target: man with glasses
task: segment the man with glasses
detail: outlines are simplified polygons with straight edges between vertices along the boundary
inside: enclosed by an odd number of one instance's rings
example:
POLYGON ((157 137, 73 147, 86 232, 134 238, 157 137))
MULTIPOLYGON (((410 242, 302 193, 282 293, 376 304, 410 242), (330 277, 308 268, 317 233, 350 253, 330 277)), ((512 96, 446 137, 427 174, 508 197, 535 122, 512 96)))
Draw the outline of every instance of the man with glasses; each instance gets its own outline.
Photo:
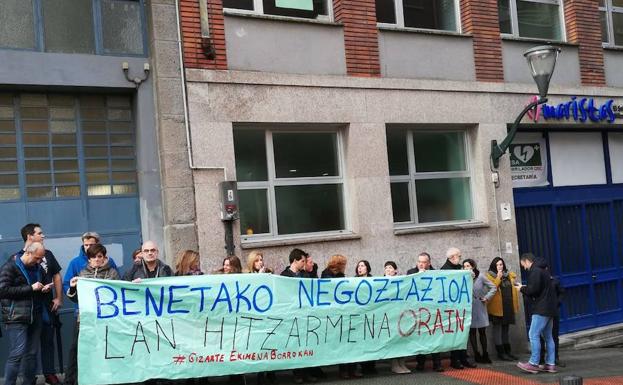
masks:
POLYGON ((133 265, 131 269, 124 275, 123 280, 139 283, 142 279, 150 278, 167 277, 173 275, 171 268, 159 259, 159 251, 155 242, 151 241, 146 241, 142 246, 142 258, 141 262, 133 265))

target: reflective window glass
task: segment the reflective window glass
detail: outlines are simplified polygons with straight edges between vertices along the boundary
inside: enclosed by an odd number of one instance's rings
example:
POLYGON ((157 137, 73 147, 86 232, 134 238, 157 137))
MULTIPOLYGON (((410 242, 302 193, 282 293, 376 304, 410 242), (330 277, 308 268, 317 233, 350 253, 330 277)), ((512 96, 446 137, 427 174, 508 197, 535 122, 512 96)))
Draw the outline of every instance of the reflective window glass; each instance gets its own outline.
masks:
POLYGON ((95 54, 95 38, 94 40, 92 5, 91 1, 81 0, 42 0, 45 50, 49 52, 81 53, 95 54))
POLYGON ((308 233, 315 232, 340 230, 344 229, 343 200, 341 184, 322 184, 320 185, 300 185, 275 187, 276 210, 279 234, 308 233))
POLYGON ((234 145, 236 164, 236 175, 238 181, 266 181, 268 177, 266 158, 265 131, 261 130, 255 130, 239 129, 234 131, 234 145))
POLYGON ((268 206, 267 189, 246 189, 244 190, 239 190, 238 195, 240 203, 240 227, 242 235, 249 235, 270 233, 269 222, 268 206))
POLYGON ((136 1, 106 0, 102 0, 101 4, 102 22, 103 45, 105 52, 112 53, 142 54, 144 50, 143 45, 143 27, 140 2, 136 1))
POLYGON ((273 142, 275 169, 275 174, 277 178, 291 178, 335 176, 339 175, 339 171, 337 147, 337 137, 335 133, 273 133, 273 142))

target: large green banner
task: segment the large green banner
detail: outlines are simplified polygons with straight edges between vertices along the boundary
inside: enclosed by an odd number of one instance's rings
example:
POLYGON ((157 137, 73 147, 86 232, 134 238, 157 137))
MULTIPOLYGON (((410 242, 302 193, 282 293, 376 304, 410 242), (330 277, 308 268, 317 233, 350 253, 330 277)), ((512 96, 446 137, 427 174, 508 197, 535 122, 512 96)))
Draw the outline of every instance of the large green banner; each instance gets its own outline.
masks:
POLYGON ((365 361, 465 348, 471 321, 472 281, 469 271, 431 271, 408 276, 325 279, 296 279, 267 274, 240 274, 175 277, 146 280, 139 284, 120 281, 81 279, 78 283, 80 311, 80 328, 78 352, 79 384, 88 385, 140 382, 150 378, 174 379, 244 373, 365 361))

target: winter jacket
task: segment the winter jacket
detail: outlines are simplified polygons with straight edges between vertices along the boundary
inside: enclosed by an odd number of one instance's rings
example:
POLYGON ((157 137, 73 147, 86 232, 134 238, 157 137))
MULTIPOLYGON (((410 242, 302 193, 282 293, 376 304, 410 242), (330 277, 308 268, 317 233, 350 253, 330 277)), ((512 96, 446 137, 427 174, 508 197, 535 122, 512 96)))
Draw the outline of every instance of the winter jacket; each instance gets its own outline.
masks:
MULTIPOLYGON (((502 282, 502 279, 497 278, 497 275, 493 275, 489 270, 486 274, 485 272, 487 278, 496 286, 497 290, 495 294, 487 304, 488 314, 494 316, 499 317, 503 317, 503 309, 502 294, 499 288, 502 282)), ((515 314, 518 313, 519 309, 518 293, 514 285, 516 277, 516 274, 512 272, 508 272, 508 277, 510 281, 512 289, 512 296, 514 312, 515 314)))
MULTIPOLYGON (((88 260, 83 246, 80 246, 79 254, 71 260, 70 264, 67 268, 63 281, 63 290, 66 294, 69 289, 71 279, 76 276, 79 276, 80 272, 85 269, 88 265, 88 260)), ((112 258, 108 257, 108 262, 113 269, 117 270, 118 274, 118 268, 115 262, 112 258)))
POLYGON ((334 273, 330 270, 328 268, 324 270, 323 270, 321 274, 321 278, 341 278, 345 277, 345 274, 343 273, 334 273))
POLYGON ((535 314, 547 317, 554 317, 558 315, 558 301, 556 293, 556 289, 553 284, 548 270, 533 264, 529 270, 528 280, 526 285, 522 286, 520 290, 527 300, 531 302, 531 314, 535 314))
MULTIPOLYGON (((417 267, 412 268, 407 271, 407 275, 415 274, 420 272, 419 268, 416 266, 417 267)), ((435 270, 431 265, 428 270, 426 270, 424 271, 435 270)))
MULTIPOLYGON (((141 260, 141 263, 134 264, 130 270, 123 276, 123 280, 132 281, 137 278, 144 279, 149 278, 149 274, 147 266, 144 260, 141 260)), ((173 276, 172 269, 167 265, 160 260, 156 260, 155 278, 162 277, 168 277, 173 276)))
MULTIPOLYGON (((110 280, 119 280, 120 278, 119 274, 116 269, 111 266, 109 258, 105 265, 97 268, 94 268, 88 265, 78 274, 78 277, 87 278, 110 280)), ((70 286, 66 294, 69 299, 74 303, 78 304, 77 286, 73 287, 70 286)), ((77 318, 77 322, 80 323, 80 315, 78 314, 77 318)))
POLYGON ((439 269, 442 270, 459 270, 463 269, 463 268, 462 264, 454 264, 448 259, 447 259, 443 266, 439 269))
MULTIPOLYGON (((34 291, 31 285, 35 282, 31 282, 25 267, 19 258, 11 257, 0 269, 0 302, 2 316, 2 320, 5 324, 18 323, 32 324, 34 316, 35 301, 41 301, 43 294, 41 291, 34 291)), ((43 271, 38 264, 37 276, 42 277, 43 271)))
POLYGON ((473 288, 472 319, 471 328, 480 328, 487 327, 489 324, 488 314, 486 306, 484 301, 490 301, 494 296, 497 291, 497 287, 488 279, 486 278, 484 274, 480 274, 474 279, 473 288))

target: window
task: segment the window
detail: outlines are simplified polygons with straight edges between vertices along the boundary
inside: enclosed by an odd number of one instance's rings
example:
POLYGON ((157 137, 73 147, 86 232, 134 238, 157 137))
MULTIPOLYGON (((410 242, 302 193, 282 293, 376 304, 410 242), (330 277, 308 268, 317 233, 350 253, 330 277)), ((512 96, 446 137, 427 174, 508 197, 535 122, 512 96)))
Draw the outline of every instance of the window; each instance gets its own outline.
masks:
POLYGON ((247 128, 236 128, 234 132, 234 144, 240 208, 240 228, 244 240, 256 238, 269 238, 297 234, 327 232, 339 232, 345 229, 344 200, 340 137, 337 132, 316 131, 308 132, 269 131, 247 128))
POLYGON ((0 48, 11 48, 50 52, 70 53, 103 54, 145 55, 143 9, 143 0, 2 0, 0 4, 0 48))
POLYGON ((459 31, 457 27, 460 23, 458 19, 457 4, 456 0, 376 0, 376 6, 377 22, 384 24, 392 24, 402 28, 416 28, 436 30, 459 31))
POLYGON ((473 216, 472 211, 471 177, 468 160, 468 149, 465 132, 461 131, 430 131, 412 130, 390 127, 387 131, 387 142, 394 224, 401 226, 409 226, 427 223, 439 223, 471 220, 473 216))
POLYGON ((329 19, 332 8, 332 0, 223 0, 223 7, 225 8, 241 10, 259 14, 273 15, 305 18, 318 19, 329 19))
POLYGON ((28 200, 68 198, 77 198, 83 196, 136 194, 137 188, 131 100, 128 96, 83 95, 79 97, 59 94, 0 94, 0 200, 18 200, 23 197, 28 200))
POLYGON ((561 0, 498 0, 498 6, 500 30, 502 34, 508 34, 520 37, 533 38, 561 41, 563 40, 562 17, 562 11, 561 0))
POLYGON ((607 46, 623 46, 623 0, 599 0, 599 6, 601 19, 602 35, 602 42, 607 46))

